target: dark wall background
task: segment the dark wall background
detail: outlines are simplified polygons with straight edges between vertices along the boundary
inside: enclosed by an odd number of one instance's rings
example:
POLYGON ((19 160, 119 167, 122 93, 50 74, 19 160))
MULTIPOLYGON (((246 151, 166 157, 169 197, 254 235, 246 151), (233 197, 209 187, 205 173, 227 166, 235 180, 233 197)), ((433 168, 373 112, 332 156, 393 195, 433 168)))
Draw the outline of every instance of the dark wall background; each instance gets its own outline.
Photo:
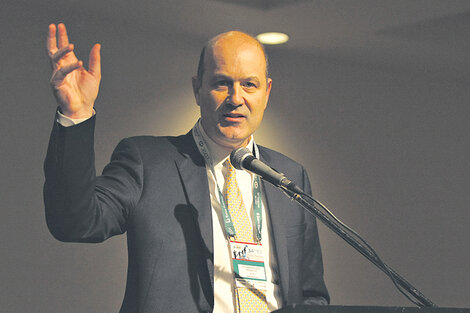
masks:
MULTIPOLYGON (((281 151, 304 164, 309 173, 316 197, 331 208, 334 213, 364 236, 377 250, 383 259, 440 306, 470 307, 469 240, 469 124, 469 72, 436 71, 359 62, 315 52, 303 53, 280 48, 269 48, 272 67, 273 91, 263 125, 256 134, 257 142, 281 151)), ((150 30, 141 25, 107 17, 102 19, 80 12, 55 10, 53 6, 24 1, 6 1, 0 11, 0 92, 1 96, 0 213, 0 285, 1 312, 118 312, 123 295, 127 263, 125 236, 113 238, 102 244, 66 244, 54 240, 46 228, 42 200, 42 164, 55 111, 55 103, 48 84, 50 70, 44 47, 47 25, 52 22, 65 21, 78 55, 85 60, 93 42, 102 42, 103 80, 97 104, 98 117, 96 137, 97 167, 99 172, 106 163, 114 147, 121 138, 138 134, 179 134, 189 130, 198 117, 198 109, 192 97, 191 77, 195 72, 200 49, 206 39, 150 30)), ((326 279, 334 304, 365 305, 410 305, 393 287, 389 280, 328 230, 321 226, 326 279)))

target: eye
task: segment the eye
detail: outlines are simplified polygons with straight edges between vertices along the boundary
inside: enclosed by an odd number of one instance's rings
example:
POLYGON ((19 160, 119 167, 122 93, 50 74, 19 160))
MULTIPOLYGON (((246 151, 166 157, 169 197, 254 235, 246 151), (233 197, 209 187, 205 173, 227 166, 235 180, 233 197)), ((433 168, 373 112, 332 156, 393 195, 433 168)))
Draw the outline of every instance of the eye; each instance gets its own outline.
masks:
POLYGON ((215 83, 215 85, 217 88, 222 87, 227 87, 231 86, 231 82, 227 80, 220 80, 215 83))
POLYGON ((256 88, 258 87, 256 83, 249 81, 244 83, 243 82, 243 86, 249 88, 256 88))

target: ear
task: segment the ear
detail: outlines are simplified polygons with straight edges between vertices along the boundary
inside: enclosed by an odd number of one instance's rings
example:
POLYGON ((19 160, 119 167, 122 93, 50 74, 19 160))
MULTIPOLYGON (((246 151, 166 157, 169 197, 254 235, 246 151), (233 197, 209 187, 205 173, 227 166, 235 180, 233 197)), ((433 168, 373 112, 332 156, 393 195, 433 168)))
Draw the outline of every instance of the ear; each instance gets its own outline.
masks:
POLYGON ((193 76, 192 79, 192 83, 193 91, 196 101, 197 105, 200 106, 199 99, 199 92, 201 84, 200 83, 197 76, 193 76))
POLYGON ((272 84, 272 79, 270 78, 267 79, 266 94, 265 103, 265 107, 267 106, 271 90, 272 84))

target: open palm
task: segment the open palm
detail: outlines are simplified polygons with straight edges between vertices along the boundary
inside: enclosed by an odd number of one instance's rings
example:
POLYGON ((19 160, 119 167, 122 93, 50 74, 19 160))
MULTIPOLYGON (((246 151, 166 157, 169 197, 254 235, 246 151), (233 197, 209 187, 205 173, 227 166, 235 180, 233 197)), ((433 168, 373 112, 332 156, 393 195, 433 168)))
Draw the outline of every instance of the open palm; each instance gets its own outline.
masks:
POLYGON ((100 45, 95 43, 90 53, 88 71, 83 66, 83 62, 78 60, 73 51, 74 45, 69 43, 65 25, 60 23, 57 28, 54 24, 50 24, 47 40, 47 51, 50 58, 53 72, 50 82, 62 113, 72 118, 83 118, 92 116, 93 106, 98 93, 101 76, 100 55, 100 45), (55 36, 58 29, 58 40, 55 36))

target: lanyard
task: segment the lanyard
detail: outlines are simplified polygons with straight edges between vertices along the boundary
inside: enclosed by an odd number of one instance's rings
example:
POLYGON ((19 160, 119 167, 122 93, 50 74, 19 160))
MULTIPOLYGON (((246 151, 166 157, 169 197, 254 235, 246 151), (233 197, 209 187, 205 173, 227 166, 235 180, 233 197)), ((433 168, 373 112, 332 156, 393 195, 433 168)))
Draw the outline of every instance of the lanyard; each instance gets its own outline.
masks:
MULTIPOLYGON (((213 161, 211 157, 206 143, 199 129, 198 124, 196 124, 192 130, 193 137, 195 140, 200 153, 204 157, 206 165, 208 166, 214 177, 217 189, 218 197, 222 212, 222 218, 227 236, 230 237, 236 238, 236 232, 226 202, 218 184, 217 177, 215 173, 213 161)), ((254 220, 256 231, 256 238, 258 242, 261 242, 262 218, 262 204, 260 186, 260 180, 258 175, 255 175, 253 183, 253 202, 254 220)))

